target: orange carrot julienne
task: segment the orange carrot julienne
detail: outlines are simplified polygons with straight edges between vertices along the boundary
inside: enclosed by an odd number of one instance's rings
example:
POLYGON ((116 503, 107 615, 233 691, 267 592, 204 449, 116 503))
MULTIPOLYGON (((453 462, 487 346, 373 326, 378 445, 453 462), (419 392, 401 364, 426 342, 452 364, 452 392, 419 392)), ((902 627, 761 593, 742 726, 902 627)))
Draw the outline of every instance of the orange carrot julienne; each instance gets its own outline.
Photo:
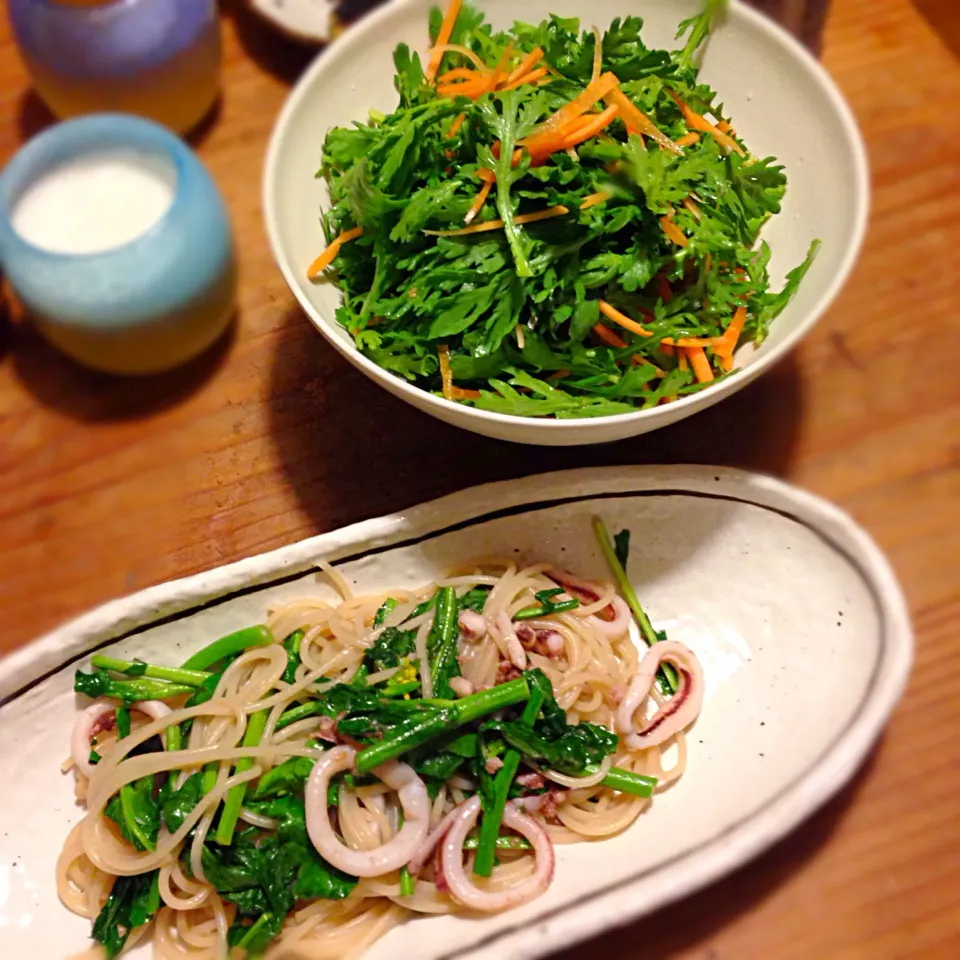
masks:
POLYGON ((442 344, 438 346, 438 354, 442 385, 442 391, 445 398, 449 400, 453 399, 452 393, 453 387, 452 371, 449 356, 449 350, 446 344, 442 344))
POLYGON ((514 89, 526 83, 532 83, 546 76, 548 72, 544 66, 533 70, 512 81, 508 79, 499 88, 504 91, 514 89))
MULTIPOLYGON (((444 231, 436 231, 426 230, 422 231, 424 235, 431 236, 454 237, 495 230, 503 228, 504 224, 503 219, 494 219, 460 229, 444 231)), ((569 213, 569 209, 561 204, 544 210, 520 215, 514 217, 514 224, 521 225, 564 215, 569 213)))
POLYGON ((588 196, 580 203, 580 209, 584 210, 604 202, 609 199, 612 195, 605 191, 599 191, 588 196))
POLYGON ((732 356, 746 321, 746 309, 743 305, 736 310, 732 321, 722 337, 715 352, 719 354, 724 363, 724 369, 730 369, 732 365, 732 356), (729 359, 730 367, 725 365, 729 359))
POLYGON ((523 58, 520 63, 506 78, 506 84, 511 85, 531 71, 543 57, 543 50, 538 46, 523 58))
POLYGON ((579 117, 597 102, 619 86, 619 79, 612 73, 601 74, 596 82, 591 82, 584 91, 557 111, 521 142, 535 160, 539 156, 544 157, 553 151, 558 141, 563 139, 561 133, 571 121, 579 117))
POLYGON ((696 130, 709 133, 723 146, 743 156, 744 152, 736 141, 690 107, 673 91, 668 89, 668 93, 680 109, 686 124, 696 130))
POLYGON ((710 364, 702 347, 694 346, 685 349, 698 382, 703 383, 712 381, 714 377, 710 364))
POLYGON ((677 146, 682 147, 689 146, 699 141, 700 138, 698 133, 692 131, 678 138, 675 142, 677 146))
POLYGON ((448 44, 437 44, 428 52, 431 56, 438 53, 442 56, 445 53, 458 53, 471 61, 479 72, 486 74, 490 72, 491 68, 484 63, 474 51, 461 44, 448 44))
POLYGON ((619 113, 619 108, 615 105, 607 108, 573 133, 563 139, 562 148, 572 147, 592 138, 608 126, 619 113))
POLYGON ((547 380, 560 380, 565 378, 569 376, 571 371, 566 369, 562 369, 554 372, 546 377, 547 380))
POLYGON ((464 218, 464 223, 469 225, 472 222, 483 207, 490 193, 495 181, 491 180, 484 180, 482 187, 470 208, 464 218))
POLYGON ((464 388, 453 386, 451 389, 451 394, 450 399, 457 400, 475 400, 480 398, 481 394, 479 390, 464 388))
POLYGON ((732 134, 735 132, 729 122, 723 120, 716 124, 718 130, 724 133, 732 134))
POLYGON ((363 229, 361 225, 341 232, 316 259, 307 270, 308 279, 314 279, 330 266, 338 254, 342 244, 362 235, 363 229))
POLYGON ((664 148, 674 153, 680 153, 680 148, 668 137, 659 130, 645 114, 641 112, 623 91, 617 88, 604 95, 604 101, 609 105, 617 105, 620 110, 620 115, 628 128, 651 137, 664 148))
POLYGON ((702 213, 699 207, 691 197, 686 197, 682 202, 683 206, 693 215, 695 219, 699 222, 702 216, 702 213))
POLYGON ((662 340, 659 346, 662 353, 667 356, 671 356, 671 357, 675 355, 675 349, 673 345, 665 344, 662 340))
POLYGON ((689 362, 687 354, 685 350, 679 348, 678 353, 678 369, 683 372, 689 371, 689 362))
POLYGON ((442 61, 444 51, 436 49, 449 43, 457 19, 462 5, 462 0, 451 0, 450 4, 442 21, 426 71, 426 78, 429 83, 433 81, 442 61))
POLYGON ((718 347, 723 346, 725 341, 723 336, 711 338, 664 338, 660 343, 665 346, 683 348, 698 347, 707 347, 716 349, 718 347))
POLYGON ((658 379, 663 379, 666 375, 665 371, 660 368, 644 357, 634 354, 631 358, 631 362, 635 365, 644 365, 653 366, 655 375, 658 379))
POLYGON ((614 307, 602 298, 599 302, 599 307, 600 311, 604 316, 626 329, 641 336, 648 337, 653 336, 652 332, 646 329, 640 324, 630 318, 614 307))
POLYGON ((669 216, 665 215, 660 218, 661 228, 666 236, 674 243, 682 247, 687 246, 687 238, 676 224, 671 220, 669 216))
POLYGON ((466 113, 461 113, 454 120, 446 134, 446 139, 451 139, 456 136, 456 135, 466 118, 466 113))
POLYGON ((447 71, 436 79, 438 84, 447 84, 453 81, 458 80, 474 81, 478 79, 478 71, 470 68, 462 67, 458 67, 447 71))
POLYGON ((602 323, 599 322, 593 326, 592 330, 602 341, 610 346, 617 348, 625 348, 627 345, 624 340, 602 323))

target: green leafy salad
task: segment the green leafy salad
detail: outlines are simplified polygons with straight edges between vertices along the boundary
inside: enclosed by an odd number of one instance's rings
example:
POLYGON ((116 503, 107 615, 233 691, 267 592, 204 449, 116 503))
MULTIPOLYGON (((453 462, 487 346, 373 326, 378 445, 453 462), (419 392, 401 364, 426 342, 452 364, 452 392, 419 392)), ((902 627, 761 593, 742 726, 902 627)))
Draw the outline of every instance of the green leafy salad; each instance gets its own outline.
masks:
POLYGON ((737 344, 760 341, 791 298, 816 253, 816 242, 780 292, 770 289, 768 246, 757 238, 766 219, 779 211, 787 180, 775 159, 752 157, 713 91, 698 79, 698 56, 724 3, 710 0, 701 14, 679 24, 680 50, 646 48, 639 16, 614 21, 605 32, 581 29, 578 20, 553 16, 536 26, 517 22, 506 32, 495 31, 476 8, 455 1, 445 15, 435 8, 430 17, 431 48, 426 65, 402 43, 394 53, 399 106, 387 116, 372 111, 368 122, 328 131, 320 173, 329 183, 332 206, 321 219, 328 246, 308 272, 317 279, 328 270, 344 294, 337 316, 361 352, 383 368, 434 394, 505 415, 564 418, 621 414, 671 401, 728 376, 737 344))

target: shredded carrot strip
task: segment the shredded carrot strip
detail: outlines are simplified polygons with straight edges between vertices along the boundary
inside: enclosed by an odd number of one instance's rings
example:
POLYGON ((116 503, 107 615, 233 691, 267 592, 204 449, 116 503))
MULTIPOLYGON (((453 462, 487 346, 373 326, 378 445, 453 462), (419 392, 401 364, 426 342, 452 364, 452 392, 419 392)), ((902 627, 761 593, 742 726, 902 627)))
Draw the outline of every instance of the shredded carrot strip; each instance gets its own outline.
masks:
POLYGON ((602 68, 603 49, 602 46, 602 37, 598 29, 595 26, 592 30, 595 43, 594 49, 591 82, 595 82, 600 76, 602 68))
POLYGON ((667 356, 671 356, 671 357, 675 355, 675 349, 672 345, 666 344, 662 341, 659 345, 662 353, 667 356))
POLYGON ((660 224, 665 235, 674 243, 682 247, 686 246, 688 242, 686 237, 677 225, 672 221, 668 215, 665 215, 660 218, 660 224))
POLYGON ((525 57, 520 63, 508 76, 506 80, 507 88, 519 79, 529 73, 543 57, 543 50, 538 46, 525 57))
POLYGON ((683 348, 700 347, 716 348, 721 346, 726 342, 723 336, 712 338, 664 338, 660 343, 665 346, 683 348))
POLYGON ((602 298, 599 302, 600 312, 609 319, 626 329, 641 336, 648 337, 653 336, 652 332, 646 329, 640 324, 630 318, 614 307, 602 298))
POLYGON ((475 400, 480 398, 481 394, 479 390, 464 388, 453 386, 451 389, 451 394, 450 399, 457 400, 475 400))
POLYGON ((314 279, 330 266, 338 254, 342 245, 361 235, 364 230, 360 225, 340 233, 310 266, 307 271, 307 279, 314 279))
POLYGON ((438 33, 435 45, 431 53, 426 72, 426 78, 429 83, 433 81, 440 66, 445 51, 440 49, 449 43, 458 16, 462 5, 462 0, 451 0, 438 33))
POLYGON ((680 148, 668 137, 659 130, 645 114, 641 112, 631 100, 619 89, 615 89, 604 95, 604 101, 609 105, 615 105, 619 107, 621 116, 628 128, 651 137, 664 148, 676 154, 681 152, 680 148))
POLYGON ((678 350, 678 369, 683 372, 689 371, 689 362, 687 354, 685 350, 678 350))
POLYGON ((598 101, 602 99, 619 85, 619 79, 612 73, 605 73, 595 82, 591 82, 584 91, 552 115, 521 143, 536 161, 538 157, 544 158, 554 151, 563 138, 562 133, 571 121, 579 117, 598 101))
POLYGON ((560 380, 565 378, 569 376, 571 371, 565 369, 561 369, 547 376, 546 380, 560 380))
POLYGON ((598 322, 592 329, 599 339, 610 346, 617 348, 625 348, 627 345, 625 341, 615 333, 602 323, 598 322))
POLYGON ((668 90, 669 94, 680 109, 688 126, 700 131, 710 133, 722 146, 743 156, 745 151, 729 136, 686 104, 674 91, 668 90))
POLYGON ((445 398, 449 400, 453 399, 452 393, 454 389, 448 347, 444 344, 438 345, 438 354, 439 360, 443 394, 445 398))
POLYGON ((461 113, 454 120, 446 134, 446 139, 451 139, 456 136, 465 120, 466 116, 466 113, 461 113))
POLYGON ((604 202, 612 196, 610 193, 603 191, 599 191, 588 196, 580 203, 580 209, 584 210, 604 202))
POLYGON ((674 402, 679 398, 677 394, 667 396, 663 397, 660 402, 662 404, 666 404, 674 402))
POLYGON ((611 123, 619 113, 619 107, 611 106, 589 120, 587 124, 583 125, 573 133, 567 135, 562 142, 563 148, 573 147, 597 135, 611 123))
POLYGON ((700 138, 698 133, 692 131, 680 137, 675 142, 678 147, 684 147, 689 146, 699 141, 700 138))
POLYGON ((512 81, 508 79, 505 83, 501 84, 500 89, 504 91, 514 89, 524 84, 535 82, 548 74, 546 67, 542 67, 533 70, 512 81))
MULTIPOLYGON (((494 219, 460 229, 445 231, 436 231, 424 230, 423 234, 429 236, 455 237, 500 229, 505 225, 502 219, 494 219)), ((535 222, 564 215, 569 213, 569 209, 561 204, 545 210, 514 216, 514 223, 518 225, 535 222)))
POLYGON ((746 321, 746 309, 743 305, 736 310, 732 321, 715 349, 715 353, 720 357, 724 371, 732 368, 733 354, 746 321))
POLYGON ((634 354, 631 358, 631 362, 635 365, 646 365, 654 367, 655 376, 660 379, 664 378, 666 375, 665 371, 660 368, 644 357, 634 354))
POLYGON ((502 78, 504 69, 513 52, 513 44, 510 42, 500 61, 491 73, 483 74, 467 71, 473 78, 461 83, 441 85, 438 82, 437 91, 441 96, 463 96, 476 100, 485 94, 495 91, 502 78))
POLYGON ((487 77, 479 76, 475 81, 441 84, 436 87, 437 94, 450 100, 460 96, 475 100, 479 98, 487 90, 487 77))
MULTIPOLYGON (((457 67, 445 72, 437 78, 437 84, 447 84, 457 80, 474 81, 478 79, 478 71, 464 67, 457 67)), ((485 70, 483 75, 488 75, 489 71, 485 70)))
POLYGON ((734 134, 735 132, 730 123, 724 120, 717 123, 717 129, 724 133, 734 134))
POLYGON ((442 56, 445 53, 457 53, 469 59, 481 73, 488 74, 491 68, 484 63, 475 52, 463 45, 459 44, 448 44, 437 44, 428 52, 431 55, 438 53, 442 56))
POLYGON ((493 171, 488 168, 478 168, 476 175, 480 180, 491 183, 495 182, 496 177, 493 171))
POLYGON ((682 202, 683 206, 693 215, 695 219, 699 222, 702 216, 702 213, 698 205, 690 197, 686 197, 682 202))
POLYGON ((662 273, 657 275, 658 293, 661 300, 665 303, 669 303, 672 299, 672 292, 669 283, 662 273))
POLYGON ((491 191, 494 181, 490 180, 485 180, 480 191, 474 201, 464 218, 464 223, 469 225, 475 218, 482 209, 491 191))
POLYGON ((694 346, 685 349, 698 382, 702 383, 711 382, 714 378, 710 363, 705 354, 702 347, 694 346))
POLYGON ((579 162, 579 157, 576 151, 573 147, 568 147, 565 151, 568 156, 572 161, 579 162))

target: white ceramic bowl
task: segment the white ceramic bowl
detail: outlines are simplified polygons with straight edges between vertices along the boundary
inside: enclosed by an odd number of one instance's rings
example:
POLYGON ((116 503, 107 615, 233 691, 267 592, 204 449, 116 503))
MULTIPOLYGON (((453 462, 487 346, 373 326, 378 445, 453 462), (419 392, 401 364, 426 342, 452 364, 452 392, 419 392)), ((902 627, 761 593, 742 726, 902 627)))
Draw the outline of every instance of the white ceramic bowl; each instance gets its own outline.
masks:
MULTIPOLYGON (((823 244, 795 299, 772 325, 770 336, 758 350, 742 347, 736 358, 743 369, 717 386, 665 406, 604 418, 559 421, 521 418, 477 410, 430 395, 382 369, 361 354, 334 317, 341 295, 332 283, 311 284, 304 273, 323 245, 318 212, 329 201, 325 183, 315 178, 327 129, 366 118, 371 107, 385 112, 395 108, 392 53, 397 43, 405 42, 422 53, 427 49, 427 14, 435 0, 395 0, 356 25, 316 60, 293 90, 277 122, 269 145, 263 186, 266 223, 273 252, 287 282, 312 322, 337 350, 372 379, 417 408, 450 423, 481 434, 511 441, 549 445, 574 445, 618 440, 665 426, 722 400, 770 368, 805 335, 834 299, 855 262, 864 235, 868 211, 869 178, 864 147, 852 115, 830 77, 802 47, 774 23, 737 1, 710 40, 703 63, 702 79, 717 89, 737 128, 757 156, 775 155, 785 166, 789 184, 782 212, 762 232, 772 249, 771 277, 778 285, 787 270, 800 263, 814 237, 823 244)), ((493 24, 504 28, 516 19, 537 23, 551 12, 605 27, 616 17, 639 14, 645 18, 644 41, 650 46, 672 48, 678 21, 700 10, 701 0, 515 0, 480 0, 479 5, 493 24)))

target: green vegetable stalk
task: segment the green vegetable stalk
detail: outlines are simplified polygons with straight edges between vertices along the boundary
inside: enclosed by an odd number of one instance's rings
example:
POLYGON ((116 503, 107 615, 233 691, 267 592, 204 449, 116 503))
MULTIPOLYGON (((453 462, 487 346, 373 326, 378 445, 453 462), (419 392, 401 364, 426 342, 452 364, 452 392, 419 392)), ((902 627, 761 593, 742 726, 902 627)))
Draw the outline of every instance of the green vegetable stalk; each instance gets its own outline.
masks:
POLYGON ((410 701, 411 709, 416 711, 410 719, 397 725, 390 736, 360 751, 356 758, 356 768, 359 773, 368 772, 388 760, 398 757, 444 733, 457 729, 485 715, 528 699, 531 690, 523 677, 515 680, 470 695, 458 701, 434 701, 443 705, 437 706, 426 701, 410 701), (426 708, 419 706, 425 702, 426 708))
POLYGON ((184 663, 184 669, 192 671, 203 671, 227 657, 242 653, 253 647, 269 645, 275 641, 266 626, 259 625, 242 629, 223 637, 198 651, 184 663))
POLYGON ((163 680, 178 685, 197 687, 204 683, 210 676, 208 672, 167 667, 150 664, 139 660, 129 661, 122 660, 103 655, 97 654, 91 657, 91 662, 94 667, 123 674, 130 677, 144 676, 149 678, 163 680))
MULTIPOLYGON (((592 523, 597 540, 609 567, 615 578, 619 591, 636 619, 644 640, 650 647, 662 638, 653 627, 648 617, 641 606, 631 583, 619 559, 606 526, 601 518, 594 516, 592 523)), ((658 684, 664 693, 671 694, 677 691, 679 682, 675 671, 668 664, 662 664, 658 672, 658 684)))
MULTIPOLYGON (((231 844, 239 815, 247 789, 247 783, 242 783, 231 788, 225 799, 216 834, 216 841, 226 847, 231 844)), ((270 711, 261 711, 250 716, 242 742, 243 747, 256 747, 260 744, 270 711)), ((235 765, 235 771, 239 774, 253 767, 253 760, 249 758, 240 758, 235 765)))
MULTIPOLYGON (((489 807, 484 810, 474 867, 474 872, 479 876, 490 877, 495 859, 496 844, 510 788, 518 769, 521 755, 516 749, 509 749, 503 757, 503 765, 496 774, 494 779, 493 800, 489 807)), ((538 685, 533 687, 519 723, 525 727, 532 727, 539 713, 545 698, 544 689, 538 685)))

